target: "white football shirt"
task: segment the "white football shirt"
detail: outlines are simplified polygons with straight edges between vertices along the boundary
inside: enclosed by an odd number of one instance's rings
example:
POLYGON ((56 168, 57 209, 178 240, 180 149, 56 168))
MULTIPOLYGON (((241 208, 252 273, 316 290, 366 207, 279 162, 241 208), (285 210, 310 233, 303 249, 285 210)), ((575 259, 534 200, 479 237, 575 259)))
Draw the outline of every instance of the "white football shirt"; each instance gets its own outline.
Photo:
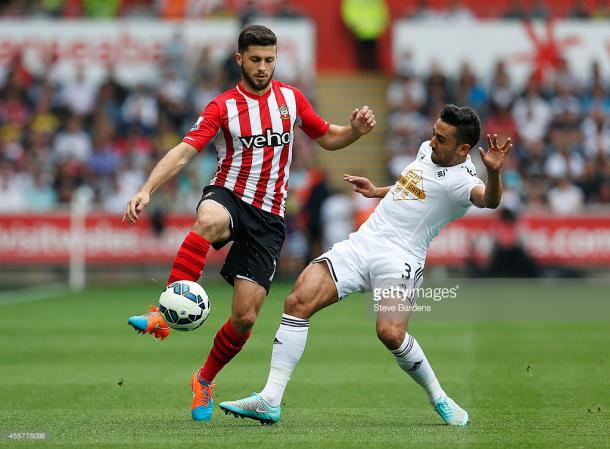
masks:
POLYGON ((470 200, 471 191, 476 185, 485 185, 477 176, 475 167, 469 155, 464 163, 450 167, 443 167, 432 163, 430 141, 426 141, 420 146, 416 159, 404 169, 396 183, 382 200, 368 219, 356 233, 370 241, 375 241, 385 247, 391 247, 408 252, 424 264, 428 247, 445 225, 463 216, 472 204, 470 200))

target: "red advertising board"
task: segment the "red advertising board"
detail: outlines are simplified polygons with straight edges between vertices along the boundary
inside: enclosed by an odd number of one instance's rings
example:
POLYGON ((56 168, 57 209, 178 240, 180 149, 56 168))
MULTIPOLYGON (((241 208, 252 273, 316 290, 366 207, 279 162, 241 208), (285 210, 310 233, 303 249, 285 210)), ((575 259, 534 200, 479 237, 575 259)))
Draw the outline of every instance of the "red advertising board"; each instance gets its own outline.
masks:
MULTIPOLYGON (((515 226, 520 241, 528 252, 541 264, 549 265, 582 266, 610 266, 610 215, 599 215, 595 216, 573 216, 567 217, 545 216, 523 216, 515 226)), ((494 216, 470 216, 448 225, 432 243, 426 264, 459 265, 469 257, 480 260, 486 258, 492 250, 501 226, 494 216)))
MULTIPOLYGON (((131 227, 121 222, 121 217, 107 214, 90 214, 86 220, 86 232, 83 238, 87 263, 100 264, 153 264, 170 262, 193 222, 193 215, 173 215, 168 217, 162 235, 156 235, 149 220, 144 216, 136 226, 131 227)), ((519 238, 530 253, 539 263, 570 266, 597 267, 610 266, 610 216, 606 215, 565 217, 531 216, 522 217, 517 226, 519 238)), ((59 264, 68 264, 70 251, 79 237, 71 232, 70 215, 63 213, 0 215, 0 265, 59 264)), ((459 266, 472 256, 480 260, 488 256, 494 245, 499 227, 497 220, 490 216, 470 216, 448 225, 434 241, 430 249, 427 264, 459 266)), ((212 251, 208 260, 219 264, 224 258, 227 248, 220 252, 212 251)))
MULTIPOLYGON (((132 227, 121 222, 122 217, 108 214, 89 214, 86 220, 86 232, 83 236, 87 263, 108 264, 153 264, 171 261, 193 223, 193 215, 168 216, 163 233, 157 235, 146 217, 141 218, 137 225, 132 227)), ((69 214, 57 213, 53 214, 42 214, 0 215, 0 265, 15 264, 33 264, 68 263, 71 248, 76 244, 77 235, 72 235, 69 214)), ((226 249, 220 252, 212 250, 207 261, 218 262, 223 260, 226 249)))

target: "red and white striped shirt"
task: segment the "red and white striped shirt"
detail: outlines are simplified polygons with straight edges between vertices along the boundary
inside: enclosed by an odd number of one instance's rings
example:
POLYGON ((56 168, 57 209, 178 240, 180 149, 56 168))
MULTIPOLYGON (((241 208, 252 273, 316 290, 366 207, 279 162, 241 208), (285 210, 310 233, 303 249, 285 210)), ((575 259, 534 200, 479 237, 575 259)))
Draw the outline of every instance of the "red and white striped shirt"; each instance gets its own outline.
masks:
POLYGON ((240 85, 219 95, 210 102, 199 117, 195 125, 182 141, 201 151, 212 138, 217 148, 218 166, 211 184, 229 189, 240 199, 253 206, 280 216, 284 216, 285 204, 294 138, 294 125, 298 125, 310 138, 315 139, 325 134, 330 125, 318 116, 305 96, 295 87, 273 80, 270 89, 263 95, 257 96, 248 92, 240 85))

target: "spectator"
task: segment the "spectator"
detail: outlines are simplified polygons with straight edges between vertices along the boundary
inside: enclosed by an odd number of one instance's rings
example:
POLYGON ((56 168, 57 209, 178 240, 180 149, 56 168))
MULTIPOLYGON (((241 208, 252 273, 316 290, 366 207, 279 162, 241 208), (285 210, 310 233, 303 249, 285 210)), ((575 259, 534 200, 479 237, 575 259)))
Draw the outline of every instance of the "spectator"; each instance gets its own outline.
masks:
POLYGON ((518 223, 517 215, 512 211, 508 209, 499 209, 499 221, 494 228, 494 234, 495 240, 489 264, 485 274, 490 277, 537 277, 539 274, 539 270, 531 256, 527 253, 523 244, 521 233, 518 223))
POLYGON ((564 126, 564 127, 573 126, 577 124, 580 118, 581 108, 578 98, 573 94, 573 90, 569 84, 562 83, 558 83, 556 90, 556 95, 551 101, 551 105, 553 116, 553 123, 564 126))
POLYGON ((243 0, 243 4, 239 10, 237 14, 239 19, 241 29, 248 25, 256 22, 263 17, 263 14, 260 7, 255 0, 243 0))
POLYGON ((568 131, 564 129, 557 129, 551 130, 551 144, 550 155, 547 160, 545 166, 545 172, 548 177, 555 179, 579 179, 584 175, 585 163, 584 159, 576 149, 572 148, 568 136, 568 131))
POLYGON ((610 19, 610 8, 608 7, 607 0, 597 0, 594 8, 591 13, 591 18, 599 20, 606 20, 610 19))
POLYGON ((413 20, 419 20, 432 21, 440 19, 443 16, 440 12, 434 9, 430 8, 427 0, 418 0, 417 5, 411 12, 408 17, 413 20))
POLYGON ((484 106, 487 100, 487 94, 483 86, 479 84, 475 75, 471 67, 468 63, 463 63, 460 72, 457 85, 456 102, 461 105, 469 106, 479 111, 480 114, 484 114, 484 106))
POLYGON ((610 125, 608 115, 600 108, 593 108, 582 124, 582 134, 584 137, 584 151, 588 159, 594 159, 599 153, 604 157, 610 157, 610 125))
POLYGON ((452 102, 451 92, 449 86, 449 82, 440 65, 436 60, 431 65, 429 75, 426 82, 427 98, 427 102, 425 106, 425 111, 430 115, 432 110, 439 105, 452 102))
POLYGON ((329 248, 337 242, 347 239, 350 233, 354 231, 353 224, 353 219, 354 209, 351 197, 339 192, 335 192, 330 195, 322 205, 321 214, 321 218, 323 233, 323 248, 329 248))
POLYGON ((292 6, 291 0, 278 0, 278 4, 275 10, 275 17, 279 19, 296 19, 303 18, 304 14, 297 9, 292 6))
POLYGON ((415 109, 419 109, 426 103, 426 90, 422 81, 421 78, 417 77, 411 72, 405 72, 394 78, 388 87, 387 94, 387 103, 392 110, 400 108, 407 100, 411 103, 415 109))
POLYGON ((555 213, 564 215, 569 214, 573 214, 581 211, 583 206, 584 198, 582 190, 571 182, 568 177, 562 177, 557 180, 556 185, 549 190, 548 199, 551 210, 555 213))
POLYGON ((78 164, 84 164, 89 157, 92 150, 90 137, 83 125, 82 118, 77 115, 71 115, 66 122, 65 129, 59 132, 54 140, 53 151, 57 162, 72 161, 78 164))
POLYGON ((84 72, 84 68, 78 67, 74 80, 65 82, 60 95, 62 105, 68 108, 70 112, 77 115, 86 116, 92 111, 95 103, 97 92, 97 87, 94 83, 87 80, 84 72))
POLYGON ((528 14, 523 5, 522 0, 511 0, 509 8, 502 14, 502 18, 508 20, 525 20, 528 18, 528 14))
POLYGON ((398 110, 391 113, 388 122, 391 137, 388 142, 388 147, 390 151, 390 156, 389 167, 392 177, 397 178, 409 159, 412 159, 416 153, 422 140, 425 139, 429 132, 429 123, 427 118, 417 110, 416 104, 407 96, 398 110))
POLYGON ((444 14, 444 18, 449 21, 455 22, 468 23, 474 21, 475 17, 471 10, 460 0, 451 0, 449 7, 444 14))
POLYGON ((576 19, 585 20, 590 19, 590 15, 585 5, 583 0, 574 0, 571 8, 569 12, 567 17, 571 19, 576 19))
POLYGON ((550 12, 544 0, 535 0, 530 13, 530 18, 536 20, 548 20, 550 17, 550 12))
POLYGON ((599 110, 602 114, 606 115, 610 115, 610 98, 604 88, 603 84, 597 82, 593 87, 592 92, 585 96, 582 102, 582 108, 584 112, 589 113, 595 109, 599 110))
POLYGON ((516 123, 519 136, 523 141, 540 141, 544 139, 547 133, 547 130, 552 118, 551 108, 547 101, 543 98, 540 92, 539 84, 533 76, 529 79, 523 96, 516 101, 512 111, 514 119, 516 123))
POLYGON ((186 115, 188 105, 187 98, 189 91, 189 86, 185 79, 181 77, 179 73, 170 68, 165 70, 158 91, 159 106, 162 111, 172 122, 175 127, 179 129, 186 115))
POLYGON ((16 165, 7 159, 0 160, 0 213, 13 212, 19 212, 25 210, 27 205, 25 193, 25 187, 23 178, 21 175, 16 173, 16 165))
POLYGON ((358 65, 359 70, 379 70, 378 40, 388 26, 389 22, 389 14, 388 7, 385 0, 342 0, 341 5, 341 16, 344 23, 353 35, 358 65))
POLYGON ((94 19, 107 19, 117 17, 119 10, 121 0, 84 0, 85 13, 89 18, 94 19))
POLYGON ((128 126, 141 126, 147 132, 152 132, 158 120, 159 115, 157 99, 146 86, 140 84, 129 94, 122 107, 123 118, 128 126))
POLYGON ((43 167, 39 164, 33 162, 28 169, 28 181, 24 189, 25 199, 28 209, 35 212, 42 211, 50 211, 57 207, 57 196, 55 190, 53 189, 49 173, 44 171, 43 167))

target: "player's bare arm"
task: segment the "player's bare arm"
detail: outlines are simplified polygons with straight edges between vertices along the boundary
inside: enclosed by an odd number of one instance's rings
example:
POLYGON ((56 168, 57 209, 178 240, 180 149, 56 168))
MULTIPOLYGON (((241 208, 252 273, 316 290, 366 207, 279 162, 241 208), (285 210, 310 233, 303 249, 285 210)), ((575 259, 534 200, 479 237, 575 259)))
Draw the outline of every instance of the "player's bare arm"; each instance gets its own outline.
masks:
POLYGON ((353 189, 354 191, 359 193, 368 198, 383 198, 389 191, 391 187, 390 186, 380 187, 375 186, 368 178, 344 174, 343 180, 350 183, 354 186, 353 189))
POLYGON ((331 124, 326 134, 316 139, 316 142, 323 148, 327 150, 332 151, 344 148, 348 146, 357 140, 362 136, 368 134, 376 125, 374 111, 367 106, 354 109, 350 118, 350 122, 347 126, 342 126, 331 124))
POLYGON ((187 143, 181 142, 169 151, 166 154, 156 165, 153 169, 147 180, 140 189, 141 190, 129 200, 123 217, 122 222, 127 221, 130 225, 134 225, 138 221, 139 213, 150 203, 150 195, 153 193, 166 182, 175 176, 190 160, 197 153, 196 149, 187 143))
POLYGON ((488 178, 486 187, 480 186, 474 187, 471 192, 471 202, 476 206, 482 208, 489 208, 493 209, 497 208, 500 202, 502 194, 502 186, 500 173, 505 161, 512 149, 511 139, 509 138, 501 145, 498 144, 498 139, 495 133, 493 137, 488 134, 486 137, 488 150, 486 151, 481 147, 479 147, 481 158, 487 170, 488 178))

